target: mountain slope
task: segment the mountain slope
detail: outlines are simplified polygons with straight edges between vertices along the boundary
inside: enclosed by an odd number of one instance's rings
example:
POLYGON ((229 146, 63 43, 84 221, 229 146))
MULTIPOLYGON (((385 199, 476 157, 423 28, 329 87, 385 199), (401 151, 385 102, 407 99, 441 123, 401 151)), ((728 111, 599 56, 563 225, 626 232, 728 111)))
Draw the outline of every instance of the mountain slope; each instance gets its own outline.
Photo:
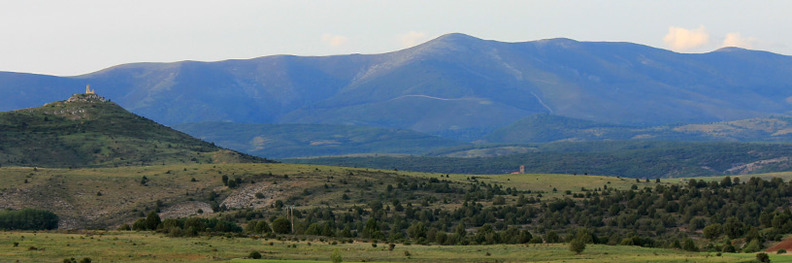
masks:
POLYGON ((395 157, 391 156, 370 157, 334 157, 287 159, 283 162, 370 168, 443 173, 490 174, 505 174, 517 171, 524 164, 526 173, 551 173, 590 174, 639 178, 666 178, 704 176, 713 176, 792 171, 792 145, 785 144, 715 142, 653 142, 631 141, 613 142, 602 142, 526 144, 458 147, 455 151, 448 150, 432 157, 424 156, 395 157), (447 156, 470 156, 474 153, 483 153, 498 151, 512 151, 521 153, 487 157, 465 158, 447 156))
POLYGON ((221 146, 242 151, 250 154, 272 158, 359 154, 382 153, 405 154, 419 154, 434 149, 459 145, 459 142, 406 130, 387 129, 356 126, 312 124, 261 124, 219 122, 195 123, 177 125, 173 127, 203 140, 214 142, 221 146))
POLYGON ((730 141, 753 142, 792 142, 792 118, 783 116, 772 116, 765 118, 756 118, 719 122, 684 124, 644 127, 607 124, 544 114, 537 114, 525 118, 492 132, 483 138, 482 142, 499 143, 534 143, 564 141, 638 140, 669 141, 730 141))
POLYGON ((260 162, 267 160, 227 150, 206 142, 201 141, 142 117, 130 113, 114 103, 94 94, 76 94, 67 100, 50 103, 40 107, 0 113, 0 165, 13 165, 49 167, 99 167, 180 163, 260 162))
POLYGON ((735 120, 789 114, 792 108, 792 57, 758 51, 730 48, 703 54, 682 54, 630 43, 580 42, 568 39, 554 39, 516 43, 489 41, 461 34, 449 34, 413 48, 383 54, 316 57, 276 56, 215 62, 144 63, 121 65, 86 75, 66 78, 10 73, 0 74, 0 110, 24 108, 45 98, 79 90, 84 84, 92 84, 104 94, 131 111, 168 125, 193 122, 224 121, 247 123, 296 123, 350 125, 406 129, 456 139, 471 141, 523 118, 539 113, 611 124, 640 126, 735 120), (53 92, 59 83, 66 91, 53 92))

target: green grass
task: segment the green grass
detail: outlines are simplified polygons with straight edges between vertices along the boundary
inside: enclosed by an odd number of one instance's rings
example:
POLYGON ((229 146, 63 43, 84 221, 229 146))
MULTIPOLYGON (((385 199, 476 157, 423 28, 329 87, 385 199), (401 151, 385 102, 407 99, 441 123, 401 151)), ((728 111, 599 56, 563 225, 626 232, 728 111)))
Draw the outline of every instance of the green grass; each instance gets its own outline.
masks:
MULTIPOLYGON (((463 246, 449 246, 397 245, 393 251, 389 251, 386 244, 381 243, 375 248, 369 243, 359 242, 334 245, 315 240, 298 241, 300 242, 244 238, 209 237, 187 238, 171 238, 149 232, 86 231, 70 233, 62 232, 0 232, 0 262, 61 262, 65 258, 81 259, 87 257, 96 262, 256 262, 329 262, 333 251, 338 250, 345 262, 435 262, 644 262, 746 262, 755 258, 755 254, 738 254, 726 253, 719 257, 712 253, 694 253, 677 250, 646 248, 626 246, 589 245, 581 255, 577 255, 567 249, 567 244, 463 246), (263 256, 262 260, 243 259, 252 251, 259 251, 263 256), (15 241, 19 243, 17 247, 12 246, 15 241)), ((792 256, 770 254, 772 262, 792 262, 792 256)))

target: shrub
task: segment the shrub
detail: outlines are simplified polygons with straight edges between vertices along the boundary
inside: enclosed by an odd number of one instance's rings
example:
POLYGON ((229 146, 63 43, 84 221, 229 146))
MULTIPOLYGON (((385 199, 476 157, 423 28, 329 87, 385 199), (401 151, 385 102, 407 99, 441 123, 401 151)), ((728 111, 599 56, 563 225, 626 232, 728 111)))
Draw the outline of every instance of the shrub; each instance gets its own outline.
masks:
POLYGON ((787 251, 784 249, 779 249, 777 252, 777 254, 785 254, 787 251))
POLYGON ((736 248, 730 243, 728 243, 724 245, 722 249, 722 252, 727 253, 734 253, 736 252, 736 248))
POLYGON ((688 251, 696 252, 699 250, 697 246, 695 245, 694 241, 690 238, 685 238, 685 239, 682 244, 682 249, 688 251))
POLYGON ((272 222, 272 229, 275 233, 280 234, 286 234, 291 232, 291 226, 290 222, 286 219, 281 217, 277 219, 272 222))
POLYGON ((331 255, 330 257, 332 262, 334 263, 338 263, 342 262, 342 258, 340 253, 339 250, 336 249, 331 255))
POLYGON ((584 250, 586 246, 585 242, 583 239, 579 238, 576 238, 572 240, 569 245, 569 249, 577 254, 581 254, 584 250))
POLYGON ((759 253, 755 255, 757 256, 756 257, 757 261, 762 262, 770 262, 770 258, 769 258, 768 254, 764 253, 759 253))
POLYGON ((248 256, 249 258, 256 259, 261 259, 262 255, 257 251, 252 251, 248 256))
POLYGON ((750 241, 743 250, 743 252, 747 253, 751 253, 760 251, 761 247, 760 243, 759 243, 758 239, 755 239, 750 241))
POLYGON ((156 212, 152 211, 147 216, 145 220, 146 229, 151 230, 156 230, 159 225, 160 225, 161 221, 160 217, 159 216, 156 212))

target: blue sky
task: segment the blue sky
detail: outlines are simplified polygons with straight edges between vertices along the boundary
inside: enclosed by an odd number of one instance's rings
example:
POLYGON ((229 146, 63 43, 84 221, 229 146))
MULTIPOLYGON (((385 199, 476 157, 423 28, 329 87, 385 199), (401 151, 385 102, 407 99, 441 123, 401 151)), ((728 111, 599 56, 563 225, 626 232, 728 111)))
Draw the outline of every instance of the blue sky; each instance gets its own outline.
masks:
POLYGON ((418 1, 242 1, 238 0, 216 1, 96 1, 92 0, 60 1, 27 0, 23 1, 0 1, 0 71, 24 72, 59 75, 75 75, 88 73, 119 64, 135 62, 167 62, 185 60, 213 61, 236 58, 249 58, 276 54, 317 55, 388 52, 412 46, 451 32, 463 33, 486 39, 510 42, 518 42, 561 37, 584 41, 626 41, 682 52, 707 52, 726 46, 738 46, 792 55, 792 1, 740 1, 718 0, 684 1, 615 0, 611 1, 475 1, 453 0, 418 1))

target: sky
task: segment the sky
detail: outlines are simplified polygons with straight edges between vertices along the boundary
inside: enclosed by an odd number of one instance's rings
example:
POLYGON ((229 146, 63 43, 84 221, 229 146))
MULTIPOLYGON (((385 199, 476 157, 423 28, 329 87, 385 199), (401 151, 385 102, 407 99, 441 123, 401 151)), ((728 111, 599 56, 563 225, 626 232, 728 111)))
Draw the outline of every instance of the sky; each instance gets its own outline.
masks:
POLYGON ((728 45, 792 55, 792 1, 671 0, 655 1, 646 0, 514 1, 419 0, 377 1, 373 0, 315 1, 294 0, 272 1, 137 0, 133 1, 81 0, 0 0, 0 71, 5 71, 67 76, 86 74, 119 64, 139 62, 169 62, 186 60, 213 61, 250 58, 281 54, 316 56, 359 53, 370 54, 389 52, 411 47, 448 33, 463 33, 484 39, 508 42, 520 42, 563 37, 583 41, 625 41, 686 53, 709 52, 728 45))

